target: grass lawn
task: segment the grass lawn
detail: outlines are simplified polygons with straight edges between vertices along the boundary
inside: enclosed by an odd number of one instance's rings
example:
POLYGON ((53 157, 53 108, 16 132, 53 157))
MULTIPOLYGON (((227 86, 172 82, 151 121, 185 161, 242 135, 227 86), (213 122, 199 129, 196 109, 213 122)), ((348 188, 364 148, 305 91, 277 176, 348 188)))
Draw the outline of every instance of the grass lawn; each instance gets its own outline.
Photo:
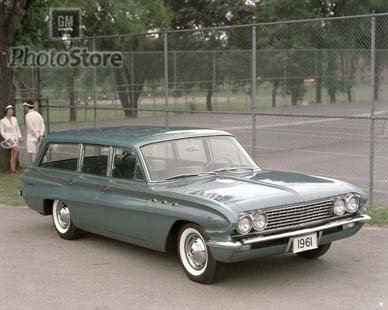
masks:
POLYGON ((378 226, 388 226, 388 207, 366 207, 368 208, 364 208, 363 212, 367 214, 371 217, 371 219, 368 223, 369 225, 378 226))
POLYGON ((21 173, 16 174, 12 175, 7 173, 0 173, 0 204, 16 206, 24 206, 25 204, 24 200, 19 196, 19 192, 21 185, 20 179, 21 173))

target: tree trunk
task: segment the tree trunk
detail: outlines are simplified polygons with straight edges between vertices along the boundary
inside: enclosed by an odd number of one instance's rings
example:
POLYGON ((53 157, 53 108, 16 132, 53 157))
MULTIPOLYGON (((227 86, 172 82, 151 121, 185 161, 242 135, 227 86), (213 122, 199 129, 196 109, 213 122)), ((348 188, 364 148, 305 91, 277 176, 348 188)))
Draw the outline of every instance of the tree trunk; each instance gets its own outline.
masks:
POLYGON ((276 100, 278 84, 279 84, 277 80, 276 79, 272 81, 272 107, 276 107, 276 100))
POLYGON ((330 103, 335 103, 336 101, 337 86, 338 82, 336 75, 337 71, 336 59, 336 55, 334 55, 332 51, 328 56, 328 62, 327 75, 328 75, 326 83, 327 85, 327 89, 329 97, 330 103))
POLYGON ((67 80, 69 97, 70 115, 70 121, 75 122, 76 120, 76 104, 75 95, 74 82, 74 78, 73 76, 69 76, 67 80))
POLYGON ((297 104, 298 97, 297 96, 295 92, 292 92, 291 95, 291 100, 292 106, 296 106, 297 104))
MULTIPOLYGON (((27 16, 28 6, 33 1, 22 1, 18 0, 6 1, 10 3, 11 9, 6 11, 5 4, 0 0, 0 79, 0 113, 2 113, 7 105, 15 103, 15 90, 13 82, 13 74, 11 68, 8 67, 7 62, 7 55, 4 53, 8 51, 9 47, 15 45, 15 41, 17 30, 21 30, 21 34, 25 30, 23 26, 24 17, 27 16)), ((10 155, 0 149, 0 170, 9 170, 9 159, 10 155)))
POLYGON ((346 88, 347 92, 348 102, 351 103, 352 101, 352 87, 350 81, 348 81, 347 84, 346 88))
POLYGON ((120 70, 116 69, 115 71, 114 69, 116 84, 116 86, 118 94, 121 104, 124 109, 124 113, 126 117, 131 117, 132 115, 130 108, 130 104, 128 95, 127 88, 125 85, 125 83, 120 70))
MULTIPOLYGON (((14 104, 14 94, 13 79, 13 75, 12 71, 9 67, 8 68, 6 55, 2 55, 0 52, 0 86, 1 84, 0 91, 0 108, 1 112, 0 113, 3 113, 5 107, 10 104, 14 104)), ((1 41, 0 43, 0 50, 5 50, 8 48, 2 46, 1 41)))
POLYGON ((354 56, 351 54, 349 59, 350 65, 350 69, 349 78, 347 81, 346 88, 348 100, 348 102, 353 102, 353 96, 352 92, 354 76, 355 68, 354 60, 354 56))
POLYGON ((316 103, 322 103, 322 79, 320 75, 318 78, 317 76, 316 83, 316 103))
POLYGON ((213 90, 210 86, 207 91, 206 98, 206 103, 207 111, 213 111, 212 102, 212 98, 213 90))
POLYGON ((136 118, 138 117, 138 102, 141 94, 143 90, 143 87, 144 81, 139 81, 133 88, 134 93, 130 95, 130 106, 131 106, 133 110, 131 112, 131 117, 136 118))
MULTIPOLYGON (((14 98, 13 75, 11 69, 7 65, 7 57, 0 52, 0 114, 0 118, 3 117, 3 112, 6 106, 15 102, 14 98)), ((9 166, 10 152, 9 150, 5 150, 0 147, 0 171, 9 171, 9 166)), ((8 49, 6 43, 0 39, 0 51, 8 49)), ((1 136, 0 140, 3 140, 1 136)))
POLYGON ((330 103, 336 103, 336 93, 334 89, 333 88, 329 88, 328 91, 329 99, 330 103))
MULTIPOLYGON (((11 152, 10 150, 6 150, 1 147, 0 148, 0 171, 4 172, 8 172, 10 168, 10 156, 11 152)), ((0 135, 0 142, 4 140, 0 135)))

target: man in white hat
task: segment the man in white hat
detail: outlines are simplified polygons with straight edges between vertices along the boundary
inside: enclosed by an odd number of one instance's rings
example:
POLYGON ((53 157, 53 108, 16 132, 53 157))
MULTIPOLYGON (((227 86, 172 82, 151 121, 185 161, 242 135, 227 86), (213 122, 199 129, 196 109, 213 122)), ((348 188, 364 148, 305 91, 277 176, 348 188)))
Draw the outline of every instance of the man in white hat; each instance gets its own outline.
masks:
POLYGON ((34 110, 34 104, 32 100, 28 100, 23 104, 24 108, 24 112, 26 113, 25 118, 27 133, 26 143, 27 151, 30 155, 31 160, 32 164, 35 160, 37 152, 38 151, 40 142, 43 140, 45 132, 45 126, 43 118, 40 113, 34 110))

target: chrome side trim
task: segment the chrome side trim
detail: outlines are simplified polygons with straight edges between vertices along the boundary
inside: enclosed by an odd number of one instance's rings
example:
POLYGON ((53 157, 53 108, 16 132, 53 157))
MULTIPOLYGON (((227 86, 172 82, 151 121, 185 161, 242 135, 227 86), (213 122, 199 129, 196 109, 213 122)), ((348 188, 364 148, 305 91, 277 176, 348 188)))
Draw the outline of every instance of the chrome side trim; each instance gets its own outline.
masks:
POLYGON ((339 220, 319 226, 300 230, 289 232, 274 235, 249 238, 241 241, 217 241, 209 240, 206 244, 210 247, 214 247, 234 249, 236 250, 242 247, 242 246, 257 243, 298 236, 333 228, 353 223, 364 223, 370 220, 369 215, 361 214, 355 218, 339 220))

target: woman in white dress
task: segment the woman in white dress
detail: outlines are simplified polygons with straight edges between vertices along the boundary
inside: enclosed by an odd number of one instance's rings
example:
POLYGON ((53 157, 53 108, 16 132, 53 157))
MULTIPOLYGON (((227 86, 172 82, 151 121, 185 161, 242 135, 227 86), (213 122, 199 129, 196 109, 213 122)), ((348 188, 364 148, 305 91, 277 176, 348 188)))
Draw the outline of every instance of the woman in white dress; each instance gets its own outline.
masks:
POLYGON ((14 117, 14 109, 12 105, 8 105, 5 109, 4 113, 4 117, 0 121, 0 132, 3 139, 7 141, 12 146, 11 150, 10 165, 10 173, 16 173, 16 167, 20 150, 19 151, 18 143, 23 141, 19 126, 16 117, 14 117))

